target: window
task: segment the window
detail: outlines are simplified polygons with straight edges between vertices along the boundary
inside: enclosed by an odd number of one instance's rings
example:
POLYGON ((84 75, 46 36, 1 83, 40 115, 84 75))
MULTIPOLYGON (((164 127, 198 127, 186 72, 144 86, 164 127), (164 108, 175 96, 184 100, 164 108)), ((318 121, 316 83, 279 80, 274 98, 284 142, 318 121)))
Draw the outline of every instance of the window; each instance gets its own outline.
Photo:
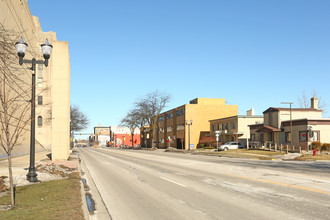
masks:
POLYGON ((251 138, 250 136, 251 140, 251 141, 255 141, 255 134, 251 134, 251 138))
POLYGON ((311 142, 314 141, 319 141, 320 139, 319 138, 320 134, 319 136, 320 132, 318 131, 313 131, 313 137, 311 137, 309 138, 311 142))
POLYGON ((42 88, 43 86, 43 77, 40 77, 39 75, 37 84, 39 88, 42 88))
POLYGON ((235 129, 236 128, 235 123, 236 122, 230 122, 230 129, 235 129))
POLYGON ((215 131, 215 125, 213 123, 212 127, 212 131, 215 131))
POLYGON ((185 109, 184 108, 176 111, 176 115, 177 117, 180 116, 184 115, 185 111, 184 112, 185 109))
POLYGON ((158 120, 160 121, 164 121, 164 115, 160 116, 159 116, 158 120))
POLYGON ((38 64, 38 70, 43 70, 43 65, 42 64, 38 64))
POLYGON ((290 138, 291 140, 290 135, 291 137, 290 133, 291 132, 285 132, 285 142, 290 142, 290 138))
POLYGON ((169 112, 168 114, 167 112, 167 119, 169 119, 173 118, 173 112, 169 112))
POLYGON ((172 132, 172 126, 168 126, 170 127, 167 127, 167 132, 172 132))
POLYGON ((38 126, 42 126, 42 117, 40 116, 38 116, 37 120, 38 126))
POLYGON ((179 124, 176 126, 176 130, 183 130, 184 128, 184 124, 179 124))
POLYGON ((217 124, 217 130, 220 130, 220 126, 221 125, 217 124))
POLYGON ((38 96, 38 105, 43 105, 43 96, 38 96))
POLYGON ((307 142, 307 131, 300 131, 299 134, 299 142, 307 142))
POLYGON ((273 141, 273 134, 274 133, 270 132, 268 134, 268 140, 266 141, 273 141))

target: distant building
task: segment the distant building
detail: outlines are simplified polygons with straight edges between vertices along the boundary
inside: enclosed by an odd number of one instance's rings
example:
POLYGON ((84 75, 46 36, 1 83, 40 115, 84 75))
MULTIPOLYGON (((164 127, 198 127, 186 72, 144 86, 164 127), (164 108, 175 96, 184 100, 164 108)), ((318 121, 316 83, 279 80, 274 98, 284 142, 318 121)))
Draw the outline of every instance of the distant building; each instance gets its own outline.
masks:
POLYGON ((159 114, 157 126, 154 130, 154 141, 153 145, 159 148, 166 148, 170 146, 180 149, 195 149, 199 141, 201 132, 205 131, 209 131, 209 120, 237 115, 237 105, 228 105, 225 103, 225 99, 215 98, 196 98, 189 103, 159 114))
POLYGON ((210 120, 210 136, 213 137, 212 141, 216 142, 215 136, 215 132, 219 130, 219 142, 224 143, 233 141, 237 141, 246 146, 247 145, 247 141, 250 137, 250 130, 248 125, 253 124, 263 124, 263 115, 254 115, 254 109, 252 109, 247 112, 247 115, 238 115, 230 117, 222 118, 218 119, 210 120))
POLYGON ((97 141, 99 146, 106 146, 108 142, 114 146, 118 147, 122 145, 125 146, 133 146, 132 142, 133 140, 134 146, 140 145, 140 129, 136 128, 134 131, 133 138, 132 140, 132 136, 130 129, 128 127, 112 126, 107 127, 97 126, 99 127, 94 127, 94 131, 95 141, 97 141))
POLYGON ((290 132, 291 128, 290 113, 290 108, 276 108, 272 107, 263 112, 264 116, 264 124, 257 124, 249 125, 250 129, 250 137, 251 141, 258 142, 264 146, 268 146, 290 145, 292 140, 293 147, 301 147, 306 150, 307 150, 312 141, 330 142, 330 119, 326 119, 322 118, 322 110, 318 109, 318 99, 314 96, 311 100, 311 108, 291 108, 292 125, 292 138, 290 132))

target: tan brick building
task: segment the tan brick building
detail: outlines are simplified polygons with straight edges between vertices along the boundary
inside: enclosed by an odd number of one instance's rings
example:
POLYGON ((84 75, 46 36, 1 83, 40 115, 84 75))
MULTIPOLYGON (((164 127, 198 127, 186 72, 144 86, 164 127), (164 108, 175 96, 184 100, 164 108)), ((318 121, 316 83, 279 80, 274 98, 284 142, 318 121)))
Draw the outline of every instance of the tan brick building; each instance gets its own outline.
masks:
POLYGON ((225 99, 211 98, 196 98, 189 103, 159 114, 157 129, 155 131, 155 138, 154 145, 161 148, 174 147, 180 149, 189 149, 189 142, 190 144, 190 149, 195 149, 199 141, 201 132, 205 131, 209 131, 209 120, 237 115, 238 108, 237 105, 228 105, 225 103, 225 99))
MULTIPOLYGON (((53 50, 50 58, 48 67, 41 65, 37 65, 36 70, 36 151, 47 150, 51 150, 53 160, 65 160, 69 157, 70 143, 70 66, 68 42, 60 41, 57 40, 56 33, 52 32, 43 32, 37 17, 31 15, 28 5, 27 0, 2 0, 0 3, 0 20, 2 27, 11 32, 17 34, 17 39, 22 36, 28 44, 27 52, 24 59, 32 59, 33 57, 39 60, 43 60, 42 54, 40 50, 40 44, 45 43, 46 37, 53 46, 53 50)), ((27 133, 23 143, 15 148, 14 155, 20 155, 29 154, 29 150, 30 132, 27 133)), ((19 69, 24 69, 22 79, 31 85, 31 71, 27 69, 30 64, 23 64, 19 69)), ((29 125, 25 129, 30 130, 29 125)), ((15 50, 15 44, 12 49, 15 50)))

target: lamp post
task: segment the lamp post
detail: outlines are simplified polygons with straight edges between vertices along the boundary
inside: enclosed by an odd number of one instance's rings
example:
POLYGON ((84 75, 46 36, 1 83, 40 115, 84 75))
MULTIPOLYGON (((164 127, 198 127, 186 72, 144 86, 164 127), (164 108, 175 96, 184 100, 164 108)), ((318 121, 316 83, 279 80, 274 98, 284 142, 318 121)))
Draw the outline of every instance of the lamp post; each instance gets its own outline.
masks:
POLYGON ((36 182, 38 181, 37 177, 37 173, 35 171, 35 92, 36 88, 35 87, 35 76, 36 64, 44 64, 47 68, 49 59, 52 51, 53 46, 49 43, 47 39, 46 40, 45 44, 41 44, 41 50, 43 54, 43 56, 45 60, 37 60, 34 58, 30 60, 23 59, 25 55, 28 45, 29 44, 25 43, 23 38, 21 37, 20 41, 15 44, 19 59, 19 64, 21 65, 24 63, 33 65, 29 68, 32 70, 32 85, 31 108, 31 122, 30 145, 30 162, 29 171, 27 175, 27 180, 31 182, 36 182))
POLYGON ((188 123, 188 119, 187 121, 186 119, 185 124, 188 125, 188 151, 190 151, 190 127, 192 124, 193 120, 190 120, 190 124, 188 123))

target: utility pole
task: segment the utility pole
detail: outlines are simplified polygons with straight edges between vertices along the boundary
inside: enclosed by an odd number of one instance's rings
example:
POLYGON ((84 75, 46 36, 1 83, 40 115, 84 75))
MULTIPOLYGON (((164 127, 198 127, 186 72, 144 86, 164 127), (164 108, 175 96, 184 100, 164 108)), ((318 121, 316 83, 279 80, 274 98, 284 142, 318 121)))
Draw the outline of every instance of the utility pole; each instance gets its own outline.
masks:
POLYGON ((292 140, 293 136, 292 131, 292 106, 293 102, 281 102, 281 104, 289 104, 290 106, 290 144, 293 149, 293 144, 292 140))

